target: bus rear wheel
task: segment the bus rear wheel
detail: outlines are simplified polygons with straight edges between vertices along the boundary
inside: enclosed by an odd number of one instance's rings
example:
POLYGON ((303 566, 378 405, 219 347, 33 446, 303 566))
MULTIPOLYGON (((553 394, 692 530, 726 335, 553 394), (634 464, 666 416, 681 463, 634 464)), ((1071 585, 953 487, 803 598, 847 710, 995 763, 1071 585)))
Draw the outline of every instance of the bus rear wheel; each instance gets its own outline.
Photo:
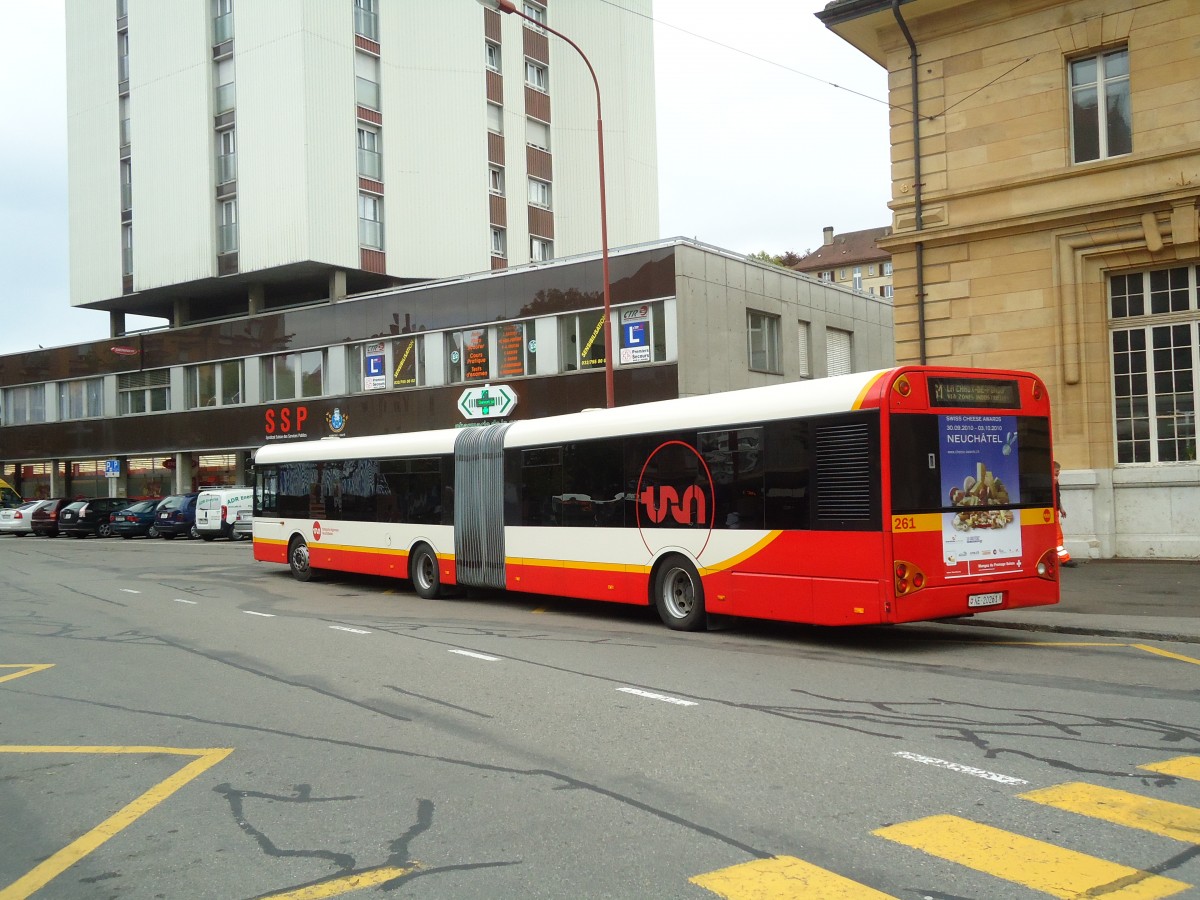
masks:
POLYGON ((439 564, 436 555, 428 545, 420 544, 411 552, 409 565, 410 579, 417 594, 424 599, 435 599, 441 595, 439 564))
POLYGON ((662 621, 671 629, 686 631, 704 630, 707 625, 703 586, 695 567, 686 558, 677 555, 668 557, 659 565, 654 582, 654 599, 656 608, 662 621))
POLYGON ((311 564, 308 546, 304 539, 300 537, 294 537, 289 545, 288 556, 289 567, 294 578, 302 582, 307 582, 313 579, 314 573, 311 564))

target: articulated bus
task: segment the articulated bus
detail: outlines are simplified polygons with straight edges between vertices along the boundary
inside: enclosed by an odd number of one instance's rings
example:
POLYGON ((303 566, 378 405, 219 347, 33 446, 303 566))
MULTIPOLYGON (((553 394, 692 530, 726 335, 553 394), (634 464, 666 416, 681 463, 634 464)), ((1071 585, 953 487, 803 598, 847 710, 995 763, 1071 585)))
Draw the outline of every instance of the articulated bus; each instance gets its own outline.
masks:
POLYGON ((1058 602, 1049 394, 1036 375, 1014 371, 906 366, 879 371, 477 427, 266 445, 257 452, 253 547, 256 560, 285 564, 304 582, 321 569, 407 578, 423 599, 471 586, 654 606, 667 626, 681 630, 704 629, 709 613, 831 626, 913 622, 1058 602))

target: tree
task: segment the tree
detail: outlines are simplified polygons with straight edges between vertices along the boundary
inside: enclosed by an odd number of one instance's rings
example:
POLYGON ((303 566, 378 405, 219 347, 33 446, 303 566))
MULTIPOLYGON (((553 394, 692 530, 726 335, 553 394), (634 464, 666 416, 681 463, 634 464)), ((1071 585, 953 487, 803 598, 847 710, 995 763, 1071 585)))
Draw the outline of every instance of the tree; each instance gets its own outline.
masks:
POLYGON ((790 268, 802 260, 803 256, 792 251, 786 251, 781 254, 771 254, 765 251, 760 251, 749 255, 749 258, 754 259, 770 264, 786 268, 790 268))

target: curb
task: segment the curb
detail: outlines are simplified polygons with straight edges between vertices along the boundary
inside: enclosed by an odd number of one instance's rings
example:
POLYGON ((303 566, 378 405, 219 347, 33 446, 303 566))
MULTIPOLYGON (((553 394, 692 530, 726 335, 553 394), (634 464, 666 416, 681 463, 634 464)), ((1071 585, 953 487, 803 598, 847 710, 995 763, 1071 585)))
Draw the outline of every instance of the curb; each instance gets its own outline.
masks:
POLYGON ((1072 626, 1050 623, 982 621, 965 619, 961 620, 942 620, 945 624, 1036 632, 1058 633, 1142 640, 1151 640, 1182 643, 1200 643, 1200 635, 1150 631, 1131 629, 1112 629, 1096 627, 1072 626))

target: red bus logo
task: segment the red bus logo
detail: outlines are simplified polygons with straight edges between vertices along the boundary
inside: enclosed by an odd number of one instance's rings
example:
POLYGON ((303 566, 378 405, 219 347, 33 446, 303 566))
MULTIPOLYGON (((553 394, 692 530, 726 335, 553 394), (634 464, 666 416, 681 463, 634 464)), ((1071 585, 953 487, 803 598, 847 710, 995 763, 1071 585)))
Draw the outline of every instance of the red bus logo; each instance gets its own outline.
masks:
POLYGON ((638 528, 647 550, 654 553, 649 536, 643 525, 660 525, 696 528, 696 546, 691 549, 698 560, 706 547, 714 526, 715 514, 714 489, 712 475, 702 455, 688 443, 674 440, 662 443, 649 454, 640 474, 635 495, 637 499, 636 510, 638 528), (699 531, 706 525, 707 531, 699 531))
POLYGON ((707 522, 705 493, 695 485, 686 487, 681 498, 675 488, 668 485, 660 487, 646 486, 639 496, 639 502, 645 507, 649 519, 656 524, 663 522, 669 512, 675 522, 681 525, 699 524, 707 522))
POLYGON ((320 521, 314 521, 312 528, 312 534, 315 541, 320 541, 322 531, 320 521))

